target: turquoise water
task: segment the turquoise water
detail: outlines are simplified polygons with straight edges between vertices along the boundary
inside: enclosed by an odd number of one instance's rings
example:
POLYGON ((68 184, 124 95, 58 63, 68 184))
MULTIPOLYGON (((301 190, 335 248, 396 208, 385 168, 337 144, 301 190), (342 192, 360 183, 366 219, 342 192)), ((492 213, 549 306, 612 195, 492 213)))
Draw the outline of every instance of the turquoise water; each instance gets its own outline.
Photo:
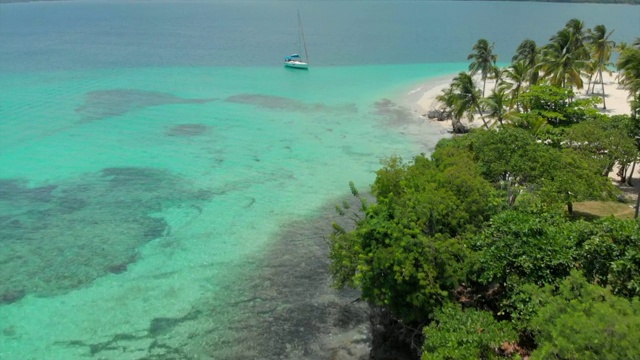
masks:
MULTIPOLYGON (((408 157, 435 144, 435 139, 410 140, 399 132, 403 121, 411 122, 415 116, 395 103, 376 104, 388 94, 402 95, 419 79, 451 73, 461 68, 462 64, 390 65, 315 69, 305 72, 276 68, 164 68, 101 70, 5 76, 4 82, 11 90, 0 111, 3 120, 0 161, 3 167, 2 220, 4 224, 1 281, 6 305, 0 307, 5 336, 0 337, 0 347, 8 358, 20 354, 41 358, 67 358, 83 355, 115 356, 112 350, 90 350, 118 334, 147 334, 125 347, 127 355, 142 343, 146 348, 157 337, 148 335, 155 318, 178 318, 192 312, 195 304, 222 295, 221 301, 234 301, 244 296, 243 277, 253 265, 249 260, 266 251, 285 224, 314 217, 324 204, 345 194, 349 180, 366 189, 381 159, 392 154, 408 157)), ((219 314, 198 313, 190 322, 201 322, 220 331, 219 324, 232 324, 234 305, 219 314)))
POLYGON ((640 35, 639 7, 588 5, 415 2, 299 2, 312 55, 311 71, 298 71, 281 68, 281 57, 288 53, 297 29, 290 2, 107 3, 87 2, 0 4, 0 359, 255 359, 354 358, 367 352, 366 315, 350 303, 358 294, 332 292, 326 270, 326 235, 331 231, 332 207, 348 194, 349 180, 365 191, 373 180, 381 159, 394 154, 408 158, 419 152, 429 152, 442 135, 441 128, 418 120, 409 103, 425 80, 463 70, 467 51, 480 35, 494 39, 505 52, 515 47, 529 30, 542 42, 572 16, 614 27, 620 40, 640 35), (500 26, 495 20, 506 13, 532 15, 519 20, 508 17, 500 26), (442 15, 459 11, 460 19, 442 15), (549 26, 535 28, 536 20, 549 26))

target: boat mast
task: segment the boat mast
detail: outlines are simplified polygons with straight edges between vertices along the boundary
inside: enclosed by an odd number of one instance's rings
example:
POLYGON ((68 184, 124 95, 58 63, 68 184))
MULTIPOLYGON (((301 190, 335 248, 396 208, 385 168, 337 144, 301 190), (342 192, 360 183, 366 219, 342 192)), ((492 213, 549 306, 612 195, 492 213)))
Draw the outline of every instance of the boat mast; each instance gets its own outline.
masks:
POLYGON ((309 58, 306 45, 306 40, 305 40, 303 28, 299 12, 299 9, 298 12, 298 20, 300 31, 302 36, 302 40, 304 45, 305 54, 305 58, 308 65, 309 62, 309 58))

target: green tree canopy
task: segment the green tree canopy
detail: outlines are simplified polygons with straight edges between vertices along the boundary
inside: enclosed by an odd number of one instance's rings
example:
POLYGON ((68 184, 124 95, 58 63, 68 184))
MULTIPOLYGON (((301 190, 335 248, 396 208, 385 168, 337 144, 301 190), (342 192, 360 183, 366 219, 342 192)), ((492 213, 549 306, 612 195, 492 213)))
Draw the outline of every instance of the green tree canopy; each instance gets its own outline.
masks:
POLYGON ((515 343, 517 335, 508 322, 499 322, 495 320, 490 312, 471 309, 462 310, 460 306, 451 304, 443 307, 434 314, 434 322, 424 329, 425 339, 422 356, 423 360, 485 359, 492 359, 505 358, 501 353, 503 344, 515 343))
POLYGON ((636 359, 640 353, 640 303, 637 298, 632 301, 614 296, 607 289, 589 284, 578 272, 574 272, 562 282, 559 288, 548 286, 541 290, 533 288, 530 290, 534 301, 540 305, 537 315, 532 319, 532 328, 535 334, 538 347, 531 355, 531 359, 601 360, 636 359))
POLYGON ((332 272, 337 286, 352 285, 361 287, 363 298, 376 304, 387 306, 399 316, 408 321, 424 318, 436 308, 452 298, 452 292, 459 284, 464 275, 465 245, 456 236, 479 226, 487 220, 496 198, 493 186, 481 177, 479 167, 471 160, 471 154, 463 150, 457 150, 455 156, 449 157, 446 163, 439 163, 418 155, 412 163, 406 164, 395 158, 388 159, 378 174, 373 190, 378 202, 370 206, 355 231, 348 233, 338 230, 333 235, 331 241, 332 272))

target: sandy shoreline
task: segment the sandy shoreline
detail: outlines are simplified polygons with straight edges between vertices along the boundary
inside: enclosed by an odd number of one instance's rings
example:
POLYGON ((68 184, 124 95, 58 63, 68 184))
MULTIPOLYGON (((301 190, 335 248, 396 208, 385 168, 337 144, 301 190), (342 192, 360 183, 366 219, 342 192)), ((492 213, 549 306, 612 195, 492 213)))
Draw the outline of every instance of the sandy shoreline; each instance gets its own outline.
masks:
MULTIPOLYGON (((415 89, 406 94, 406 98, 411 111, 418 119, 417 126, 410 125, 405 127, 404 132, 417 138, 433 139, 437 137, 441 138, 451 131, 451 120, 439 121, 427 118, 426 114, 431 110, 436 109, 439 105, 436 99, 448 86, 457 73, 430 79, 422 83, 415 89), (431 125, 439 125, 441 130, 435 129, 431 125)), ((604 113, 610 115, 617 115, 630 114, 630 105, 628 99, 628 91, 619 86, 616 79, 617 71, 610 74, 603 74, 606 106, 606 111, 601 102, 597 107, 604 113)), ((640 163, 635 166, 632 183, 637 186, 640 180, 640 163)), ((469 127, 477 127, 482 126, 482 122, 478 120, 471 122, 463 118, 462 123, 469 127)), ((584 81, 584 89, 576 91, 577 96, 582 98, 593 95, 585 95, 588 82, 584 81)), ((486 94, 490 93, 494 86, 494 81, 488 80, 486 86, 486 94)), ((602 85, 596 83, 595 96, 601 94, 602 85)), ((477 75, 475 79, 477 86, 482 86, 481 78, 477 75)), ((619 179, 616 175, 617 168, 609 176, 613 179, 619 179)))
MULTIPOLYGON (((442 91, 448 87, 452 79, 458 74, 452 74, 447 76, 443 76, 431 79, 421 84, 418 91, 413 94, 407 94, 410 100, 415 99, 411 110, 427 121, 439 124, 447 129, 451 129, 451 120, 441 121, 427 119, 426 113, 438 107, 436 97, 442 93, 442 91)), ((605 85, 604 84, 605 92, 606 110, 602 110, 603 104, 598 104, 598 108, 607 114, 612 115, 630 114, 630 106, 628 100, 628 91, 624 89, 616 81, 617 71, 610 74, 603 74, 605 85)), ((584 84, 585 89, 575 91, 579 98, 593 95, 585 95, 586 92, 587 80, 584 84)), ((472 127, 482 126, 481 121, 474 121, 470 123, 464 119, 463 124, 472 127)), ((494 80, 487 80, 486 89, 486 94, 490 93, 494 86, 494 80)), ((478 87, 482 87, 481 77, 477 74, 474 78, 478 87)), ((601 94, 601 85, 596 83, 596 94, 601 94)))

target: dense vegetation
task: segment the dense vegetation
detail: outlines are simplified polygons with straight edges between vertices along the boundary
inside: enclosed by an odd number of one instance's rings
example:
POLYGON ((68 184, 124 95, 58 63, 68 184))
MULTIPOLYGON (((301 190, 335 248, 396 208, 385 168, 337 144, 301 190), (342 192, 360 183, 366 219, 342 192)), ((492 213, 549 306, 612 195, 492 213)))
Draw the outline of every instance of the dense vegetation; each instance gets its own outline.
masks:
POLYGON ((523 41, 508 68, 498 69, 492 44, 481 38, 470 53, 470 73, 460 73, 440 97, 443 112, 453 120, 454 131, 469 133, 440 141, 432 155, 421 154, 406 162, 394 156, 384 161, 372 188, 376 203, 368 203, 351 183, 352 195, 361 198, 361 210, 338 209, 341 213, 354 212, 355 230, 348 232, 336 224, 331 239, 331 271, 337 287, 351 286, 361 289, 362 299, 391 313, 401 329, 396 336, 421 359, 547 359, 631 359, 640 356, 640 228, 639 220, 577 216, 572 205, 583 200, 615 200, 619 193, 607 175, 617 163, 621 182, 628 181, 627 173, 640 158, 640 39, 630 46, 614 46, 604 25, 584 31, 581 21, 573 19, 541 48, 529 40, 523 41), (595 96, 597 85, 603 82, 602 72, 608 71, 613 50, 621 52, 617 63, 620 84, 629 91, 632 111, 630 115, 609 116, 597 110, 605 91, 595 96), (458 121, 465 116, 481 118, 483 126, 470 132, 458 121), (577 99, 572 89, 586 87, 592 98, 577 99), (487 90, 485 79, 496 79, 496 87, 487 90), (473 76, 477 72, 482 83, 476 86, 473 76))

